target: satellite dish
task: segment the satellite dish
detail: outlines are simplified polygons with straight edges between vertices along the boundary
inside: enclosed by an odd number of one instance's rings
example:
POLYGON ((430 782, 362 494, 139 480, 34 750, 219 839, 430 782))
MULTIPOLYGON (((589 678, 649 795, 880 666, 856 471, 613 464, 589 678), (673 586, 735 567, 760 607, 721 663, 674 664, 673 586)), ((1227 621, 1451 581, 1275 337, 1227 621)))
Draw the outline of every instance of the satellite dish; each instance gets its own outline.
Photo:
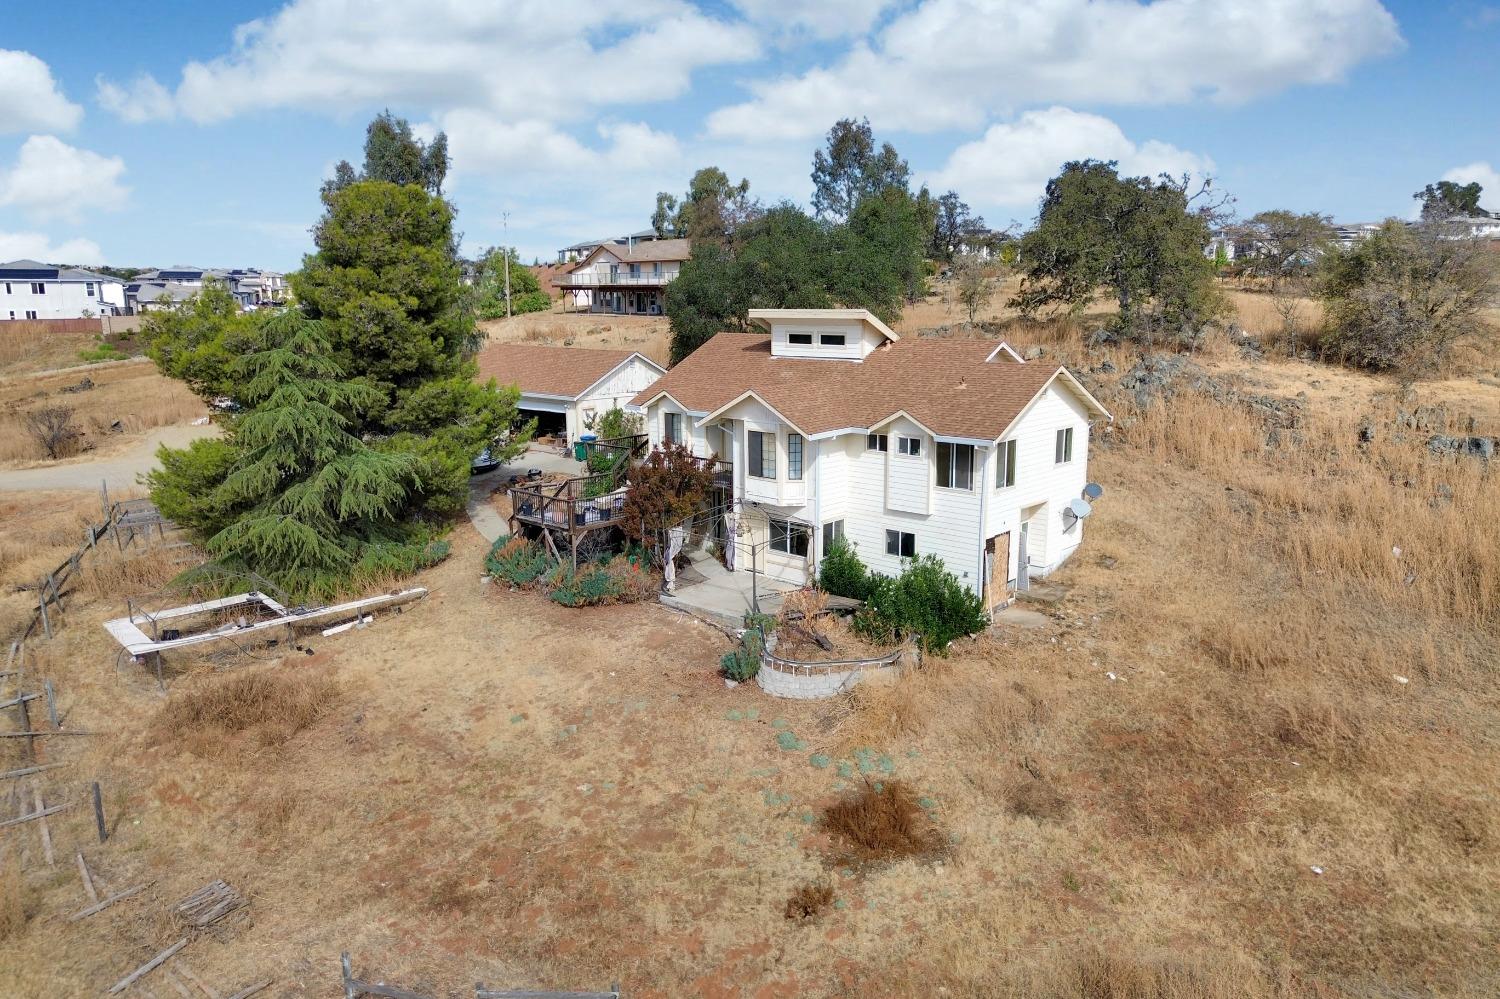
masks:
POLYGON ((1104 493, 1102 486, 1097 483, 1088 483, 1083 490, 1083 496, 1086 500, 1093 501, 1097 501, 1104 493))
POLYGON ((1084 499, 1072 499, 1064 509, 1062 513, 1065 529, 1070 529, 1080 521, 1088 516, 1092 511, 1092 506, 1084 499))

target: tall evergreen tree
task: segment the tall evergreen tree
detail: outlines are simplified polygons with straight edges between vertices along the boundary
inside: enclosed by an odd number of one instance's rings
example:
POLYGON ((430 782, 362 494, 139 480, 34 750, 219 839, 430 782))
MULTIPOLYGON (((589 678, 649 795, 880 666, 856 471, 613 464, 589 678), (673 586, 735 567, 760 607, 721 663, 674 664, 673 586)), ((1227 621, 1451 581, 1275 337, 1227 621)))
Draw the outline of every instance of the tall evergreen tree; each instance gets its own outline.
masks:
POLYGON ((217 563, 236 570, 254 570, 301 596, 325 598, 367 573, 392 566, 414 567, 422 561, 426 538, 409 517, 410 500, 419 483, 420 463, 416 455, 377 451, 356 436, 360 413, 382 402, 380 393, 368 385, 347 381, 319 324, 289 309, 263 322, 264 348, 241 358, 236 366, 242 376, 241 398, 252 408, 232 420, 222 441, 200 442, 186 452, 163 449, 163 468, 147 477, 155 500, 166 515, 196 531, 217 563))

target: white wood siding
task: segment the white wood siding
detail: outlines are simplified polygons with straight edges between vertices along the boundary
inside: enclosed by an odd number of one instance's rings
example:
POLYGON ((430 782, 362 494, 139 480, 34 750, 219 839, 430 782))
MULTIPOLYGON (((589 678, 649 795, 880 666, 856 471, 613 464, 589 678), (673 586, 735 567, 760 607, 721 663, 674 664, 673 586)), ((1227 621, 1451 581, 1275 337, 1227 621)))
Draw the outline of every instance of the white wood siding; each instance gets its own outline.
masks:
POLYGON ((1011 531, 1011 576, 1015 579, 1022 513, 1037 506, 1046 505, 1033 519, 1028 541, 1032 575, 1044 575, 1059 566, 1081 542, 1084 528, 1082 522, 1065 531, 1062 511, 1070 500, 1081 496, 1087 477, 1089 431, 1087 411, 1073 394, 1054 383, 1023 416, 1008 438, 1018 441, 1016 485, 1005 489, 995 489, 996 468, 993 459, 987 462, 984 484, 990 490, 985 538, 1011 531), (1055 463, 1056 430, 1068 427, 1074 428, 1072 461, 1062 465, 1055 463))
POLYGON ((883 456, 886 462, 885 494, 887 507, 892 510, 906 513, 925 514, 932 512, 933 477, 933 442, 916 424, 902 417, 880 428, 880 432, 887 435, 889 449, 883 456), (918 456, 899 454, 898 437, 911 437, 921 442, 918 456))

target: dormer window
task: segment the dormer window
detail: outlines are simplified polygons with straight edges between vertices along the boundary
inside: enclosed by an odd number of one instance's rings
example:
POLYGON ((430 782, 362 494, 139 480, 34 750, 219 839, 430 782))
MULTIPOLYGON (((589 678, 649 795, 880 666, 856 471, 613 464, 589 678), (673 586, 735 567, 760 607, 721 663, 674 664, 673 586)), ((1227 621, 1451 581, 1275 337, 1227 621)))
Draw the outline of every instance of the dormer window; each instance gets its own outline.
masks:
POLYGON ((811 346, 813 342, 812 334, 808 333, 789 333, 788 338, 789 344, 796 345, 811 346))
POLYGON ((820 333, 819 338, 820 346, 833 346, 842 347, 846 345, 846 335, 841 333, 820 333))

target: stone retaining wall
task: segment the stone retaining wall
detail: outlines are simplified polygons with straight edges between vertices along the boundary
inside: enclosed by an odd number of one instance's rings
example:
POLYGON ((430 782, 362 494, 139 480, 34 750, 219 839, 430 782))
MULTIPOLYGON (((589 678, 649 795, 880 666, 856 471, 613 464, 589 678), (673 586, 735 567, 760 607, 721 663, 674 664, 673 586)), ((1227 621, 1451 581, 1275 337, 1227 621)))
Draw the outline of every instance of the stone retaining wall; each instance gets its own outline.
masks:
POLYGON ((774 655, 774 634, 768 641, 768 647, 763 651, 756 679, 761 689, 772 696, 790 699, 824 699, 832 697, 854 686, 865 673, 894 671, 902 656, 900 651, 880 658, 827 663, 805 662, 783 659, 774 655))

